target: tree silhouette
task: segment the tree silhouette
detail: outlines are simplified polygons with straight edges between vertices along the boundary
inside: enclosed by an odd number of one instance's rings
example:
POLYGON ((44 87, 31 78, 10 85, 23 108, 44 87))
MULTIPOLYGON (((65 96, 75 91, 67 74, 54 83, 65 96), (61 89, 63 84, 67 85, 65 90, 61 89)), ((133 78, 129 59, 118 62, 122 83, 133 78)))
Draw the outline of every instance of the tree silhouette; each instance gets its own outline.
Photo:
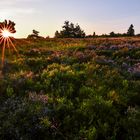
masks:
POLYGON ((30 39, 34 39, 41 38, 43 37, 39 36, 39 31, 33 29, 32 32, 32 34, 28 35, 29 36, 26 38, 30 39))
POLYGON ((127 32, 127 35, 130 36, 134 36, 135 34, 135 32, 133 24, 131 24, 127 32))
POLYGON ((63 27, 62 25, 62 30, 60 32, 56 31, 55 33, 55 37, 58 38, 84 38, 85 37, 85 33, 78 24, 74 25, 75 24, 68 22, 70 21, 65 21, 63 27))
POLYGON ((9 29, 7 30, 11 33, 16 33, 15 27, 15 23, 10 20, 9 21, 7 20, 3 21, 5 22, 0 22, 0 34, 3 29, 9 29))
POLYGON ((93 37, 97 36, 96 35, 95 31, 94 33, 93 31, 93 37))
POLYGON ((38 36, 39 35, 39 31, 33 30, 33 35, 38 36))
POLYGON ((118 36, 113 32, 114 31, 110 32, 110 37, 113 37, 118 36))
POLYGON ((55 33, 55 38, 60 38, 61 36, 59 32, 57 30, 55 33))
POLYGON ((7 48, 9 48, 9 51, 11 47, 18 55, 18 52, 14 44, 13 43, 12 38, 14 38, 10 36, 11 34, 16 33, 15 27, 15 23, 10 20, 9 21, 7 20, 3 21, 5 22, 0 22, 0 43, 2 50, 2 68, 4 64, 5 50, 7 48), (6 37, 5 35, 6 33, 6 37))

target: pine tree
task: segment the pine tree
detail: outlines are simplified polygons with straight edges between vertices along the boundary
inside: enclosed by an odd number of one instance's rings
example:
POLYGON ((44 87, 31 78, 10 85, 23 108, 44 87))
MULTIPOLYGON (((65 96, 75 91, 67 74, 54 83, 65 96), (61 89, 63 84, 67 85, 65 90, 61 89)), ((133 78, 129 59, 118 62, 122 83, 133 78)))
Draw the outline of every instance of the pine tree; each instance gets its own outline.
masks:
POLYGON ((131 24, 127 32, 127 35, 130 36, 134 36, 135 34, 135 32, 133 24, 131 24))
POLYGON ((62 25, 62 30, 60 32, 56 31, 55 33, 55 37, 58 38, 84 38, 85 37, 85 33, 78 24, 74 25, 75 24, 68 22, 70 21, 65 21, 63 27, 62 25))

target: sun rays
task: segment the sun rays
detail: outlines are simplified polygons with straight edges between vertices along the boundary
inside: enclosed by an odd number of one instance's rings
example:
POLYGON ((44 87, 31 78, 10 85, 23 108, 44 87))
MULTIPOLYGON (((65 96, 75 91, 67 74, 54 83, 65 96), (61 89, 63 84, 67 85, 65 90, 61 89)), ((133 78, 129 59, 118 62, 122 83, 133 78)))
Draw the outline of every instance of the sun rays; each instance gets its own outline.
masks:
POLYGON ((8 48, 10 52, 11 47, 18 55, 18 52, 14 44, 13 43, 14 35, 13 35, 16 31, 14 25, 15 27, 15 23, 9 20, 10 21, 5 20, 4 22, 0 22, 0 45, 2 49, 2 68, 4 65, 5 52, 6 48, 8 48))
POLYGON ((2 36, 5 38, 10 38, 8 37, 13 36, 13 34, 8 31, 10 30, 5 29, 3 30, 2 31, 2 36))

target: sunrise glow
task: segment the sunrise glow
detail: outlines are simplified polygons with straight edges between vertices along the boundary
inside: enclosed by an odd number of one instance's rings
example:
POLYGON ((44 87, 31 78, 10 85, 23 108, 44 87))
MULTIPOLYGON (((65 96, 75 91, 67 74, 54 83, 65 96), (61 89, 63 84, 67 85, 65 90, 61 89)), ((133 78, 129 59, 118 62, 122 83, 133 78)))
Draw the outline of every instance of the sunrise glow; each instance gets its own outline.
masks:
POLYGON ((4 38, 8 38, 13 36, 12 32, 11 34, 7 29, 3 29, 5 30, 2 30, 2 35, 4 38))
POLYGON ((4 65, 5 52, 6 48, 8 48, 10 53, 10 49, 13 49, 18 55, 18 52, 14 44, 13 45, 14 34, 16 31, 14 25, 15 27, 15 23, 9 20, 10 21, 5 20, 5 21, 0 23, 0 45, 2 49, 2 68, 4 65))

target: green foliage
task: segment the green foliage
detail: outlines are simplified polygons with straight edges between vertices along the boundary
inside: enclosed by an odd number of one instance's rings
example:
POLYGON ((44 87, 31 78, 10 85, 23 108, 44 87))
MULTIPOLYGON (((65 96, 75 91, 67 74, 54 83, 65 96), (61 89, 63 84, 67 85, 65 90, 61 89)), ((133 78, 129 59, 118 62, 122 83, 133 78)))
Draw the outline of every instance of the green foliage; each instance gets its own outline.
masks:
POLYGON ((14 94, 13 88, 12 88, 8 86, 6 90, 6 94, 9 96, 12 96, 13 92, 14 94))
POLYGON ((29 140, 35 139, 40 140, 140 140, 140 96, 139 91, 140 83, 140 79, 133 74, 135 71, 139 72, 139 39, 135 38, 130 38, 110 39, 66 39, 28 40, 23 40, 17 41, 21 53, 21 57, 15 61, 16 60, 10 60, 10 56, 3 72, 0 76, 0 139, 5 140, 13 139, 18 140, 22 139, 29 140))
POLYGON ((0 111, 0 139, 6 139, 4 140, 13 139, 24 139, 28 140, 33 139, 43 139, 46 137, 50 137, 49 131, 51 130, 51 126, 52 124, 48 119, 49 116, 47 112, 45 110, 47 109, 41 103, 33 102, 23 98, 17 98, 19 97, 13 98, 14 97, 10 98, 9 98, 1 104, 0 111), (45 135, 42 136, 43 132, 45 135))

